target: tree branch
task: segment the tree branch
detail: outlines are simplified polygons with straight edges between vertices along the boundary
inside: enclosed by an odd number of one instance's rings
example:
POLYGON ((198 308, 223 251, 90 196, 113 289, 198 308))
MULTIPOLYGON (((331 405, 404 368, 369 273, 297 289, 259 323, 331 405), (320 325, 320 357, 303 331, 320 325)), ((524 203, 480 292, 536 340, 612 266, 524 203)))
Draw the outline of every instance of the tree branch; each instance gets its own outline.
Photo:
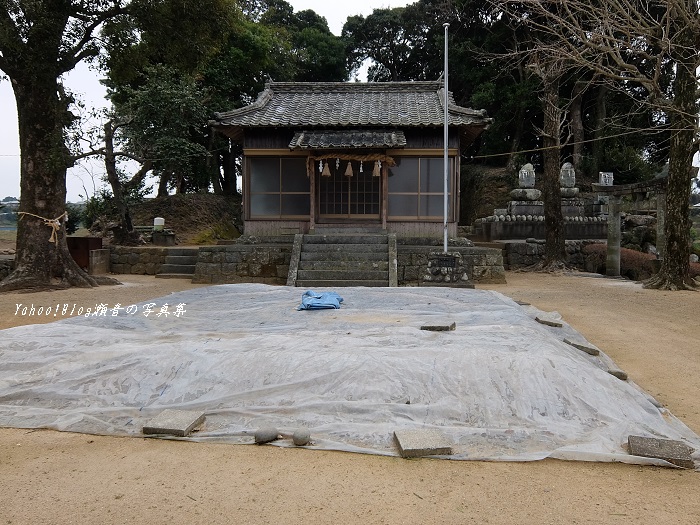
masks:
POLYGON ((134 175, 129 181, 124 184, 124 189, 126 193, 132 191, 139 186, 153 166, 153 162, 150 160, 146 160, 143 164, 141 168, 134 175))
POLYGON ((79 62, 95 53, 95 50, 85 48, 94 38, 93 32, 103 23, 117 16, 129 13, 129 8, 119 6, 94 14, 84 15, 78 12, 72 14, 73 18, 86 22, 90 21, 84 29, 82 38, 67 50, 59 60, 59 66, 63 72, 71 71, 79 62))
POLYGON ((85 158, 93 156, 104 155, 105 151, 103 147, 98 149, 91 149, 87 151, 70 157, 70 160, 74 163, 85 158))

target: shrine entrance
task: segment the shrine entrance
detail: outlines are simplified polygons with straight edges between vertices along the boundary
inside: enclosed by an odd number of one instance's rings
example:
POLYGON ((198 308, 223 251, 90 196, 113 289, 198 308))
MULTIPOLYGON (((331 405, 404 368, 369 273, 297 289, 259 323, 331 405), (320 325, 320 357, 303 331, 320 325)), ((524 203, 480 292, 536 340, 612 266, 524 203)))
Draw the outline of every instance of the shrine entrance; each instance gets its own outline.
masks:
POLYGON ((381 220, 381 177, 373 176, 372 168, 373 162, 364 162, 360 172, 360 162, 342 160, 338 162, 331 161, 329 167, 330 175, 317 174, 318 188, 317 194, 319 211, 318 216, 319 222, 332 222, 340 220, 381 220))

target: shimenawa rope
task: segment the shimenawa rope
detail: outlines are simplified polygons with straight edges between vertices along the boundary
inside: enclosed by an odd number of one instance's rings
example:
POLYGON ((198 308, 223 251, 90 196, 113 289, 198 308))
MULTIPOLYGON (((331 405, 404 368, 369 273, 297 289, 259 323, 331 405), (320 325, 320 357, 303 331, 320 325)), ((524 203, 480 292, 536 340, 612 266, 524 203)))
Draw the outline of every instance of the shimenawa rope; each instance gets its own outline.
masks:
POLYGON ((64 210, 64 213, 58 217, 54 219, 50 219, 37 215, 27 212, 19 212, 18 215, 20 215, 20 221, 24 215, 28 215, 39 219, 44 221, 44 224, 52 228, 52 232, 50 237, 49 242, 58 243, 58 238, 57 233, 61 227, 61 219, 67 218, 68 214, 64 210))

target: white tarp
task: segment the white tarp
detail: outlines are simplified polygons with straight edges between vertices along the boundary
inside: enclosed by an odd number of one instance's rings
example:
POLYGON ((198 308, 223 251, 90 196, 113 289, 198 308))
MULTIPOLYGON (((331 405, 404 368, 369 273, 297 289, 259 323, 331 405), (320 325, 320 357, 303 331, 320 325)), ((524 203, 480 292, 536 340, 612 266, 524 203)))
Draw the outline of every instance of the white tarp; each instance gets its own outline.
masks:
POLYGON ((620 380, 606 372, 613 365, 604 353, 594 358, 562 340, 586 341, 567 324, 560 328, 542 325, 533 319, 544 314, 531 307, 523 307, 497 292, 447 288, 337 288, 344 300, 339 310, 297 311, 304 289, 240 283, 196 289, 153 300, 153 314, 105 311, 105 316, 76 317, 47 324, 21 327, 0 331, 0 426, 53 429, 109 435, 140 435, 143 425, 167 407, 205 412, 205 426, 190 439, 250 443, 255 429, 275 426, 287 434, 302 426, 310 429, 315 448, 395 454, 394 429, 438 428, 454 442, 454 459, 533 460, 549 457, 584 460, 654 462, 628 456, 624 447, 629 434, 680 440, 699 450, 700 438, 634 384, 620 380), (419 329, 423 325, 454 323, 456 331, 434 332, 419 329), (156 316, 163 303, 169 305, 169 315, 156 316), (173 315, 177 304, 184 304, 182 316, 173 315))

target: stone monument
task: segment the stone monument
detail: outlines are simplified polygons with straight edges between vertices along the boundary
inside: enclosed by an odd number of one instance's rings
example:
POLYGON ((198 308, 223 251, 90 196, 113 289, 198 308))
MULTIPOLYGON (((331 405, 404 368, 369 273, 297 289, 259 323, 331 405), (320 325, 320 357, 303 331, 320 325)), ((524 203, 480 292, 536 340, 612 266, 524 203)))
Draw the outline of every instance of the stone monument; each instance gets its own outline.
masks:
MULTIPOLYGON (((534 238, 543 239, 545 235, 544 222, 544 204, 541 198, 542 194, 540 190, 535 189, 535 169, 529 162, 521 168, 518 174, 518 187, 510 192, 511 199, 506 208, 495 209, 493 215, 479 219, 475 223, 476 231, 487 240, 506 239, 521 239, 534 238)), ((599 213, 595 214, 591 213, 583 198, 579 194, 579 190, 576 186, 576 176, 574 166, 568 162, 561 166, 559 178, 560 186, 562 215, 565 222, 565 235, 567 239, 588 239, 605 238, 606 234, 605 217, 599 213)))
POLYGON ((532 217, 537 217, 544 214, 544 206, 541 200, 542 192, 534 188, 536 179, 533 165, 529 163, 523 166, 519 172, 519 187, 510 192, 511 199, 506 209, 506 215, 513 218, 517 217, 523 220, 532 220, 532 217))

